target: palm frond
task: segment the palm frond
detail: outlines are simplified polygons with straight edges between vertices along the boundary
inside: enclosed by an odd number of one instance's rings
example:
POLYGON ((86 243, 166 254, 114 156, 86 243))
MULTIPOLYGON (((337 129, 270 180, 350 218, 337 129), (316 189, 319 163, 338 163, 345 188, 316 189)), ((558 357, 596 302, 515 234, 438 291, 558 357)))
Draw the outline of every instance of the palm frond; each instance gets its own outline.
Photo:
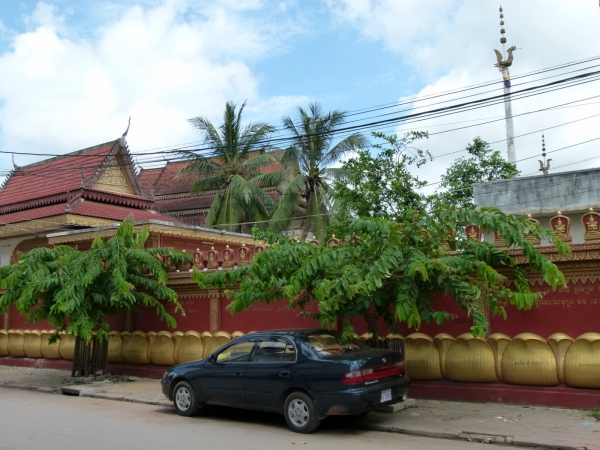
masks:
POLYGON ((302 198, 302 194, 305 188, 305 181, 303 176, 299 174, 288 184, 282 194, 277 207, 274 212, 271 218, 272 221, 269 225, 269 230, 273 232, 279 232, 287 229, 291 220, 295 217, 297 208, 302 198))
POLYGON ((320 162, 324 167, 339 160, 339 158, 350 152, 359 150, 369 145, 369 141, 361 133, 355 133, 345 138, 334 146, 326 153, 324 155, 320 162))
POLYGON ((222 189, 225 185, 226 181, 222 175, 218 175, 210 177, 201 179, 194 183, 189 192, 193 195, 197 195, 205 191, 218 189, 222 189))

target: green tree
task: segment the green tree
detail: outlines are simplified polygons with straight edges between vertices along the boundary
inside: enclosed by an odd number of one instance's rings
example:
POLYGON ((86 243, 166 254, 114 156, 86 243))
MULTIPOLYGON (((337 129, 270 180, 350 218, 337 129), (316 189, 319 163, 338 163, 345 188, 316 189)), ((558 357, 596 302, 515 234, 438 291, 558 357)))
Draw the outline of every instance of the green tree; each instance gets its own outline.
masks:
POLYGON ((145 228, 135 235, 133 221, 127 218, 119 227, 115 236, 104 242, 99 236, 94 240, 90 250, 79 251, 69 246, 58 246, 52 249, 43 247, 34 249, 22 256, 18 263, 0 267, 0 289, 6 290, 0 298, 0 311, 5 311, 12 304, 30 321, 35 322, 44 320, 61 331, 78 336, 89 342, 94 331, 98 332, 99 339, 107 339, 109 328, 108 317, 126 310, 136 311, 141 304, 155 308, 158 315, 172 327, 176 326, 175 320, 167 311, 163 302, 175 304, 175 311, 184 312, 177 299, 176 292, 167 286, 166 262, 159 260, 168 258, 174 264, 192 264, 191 256, 168 248, 144 248, 150 232, 145 228))
POLYGON ((564 277, 557 267, 523 237, 523 233, 547 239, 555 244, 561 255, 568 251, 568 246, 554 237, 553 232, 542 229, 525 218, 505 214, 494 208, 459 210, 448 208, 442 212, 416 214, 410 220, 399 223, 378 218, 356 220, 350 225, 351 237, 339 246, 313 245, 282 236, 255 230, 255 237, 272 243, 267 250, 255 256, 251 264, 234 270, 207 274, 197 271, 192 275, 201 288, 216 287, 224 289, 227 296, 233 300, 228 306, 229 311, 238 312, 250 307, 256 302, 268 302, 287 299, 292 308, 304 309, 309 302, 318 302, 318 311, 315 315, 323 327, 332 327, 336 318, 342 321, 345 335, 352 334, 351 317, 363 316, 374 330, 377 317, 383 317, 392 330, 401 322, 417 329, 423 321, 442 323, 451 316, 436 305, 435 294, 451 294, 473 319, 472 333, 482 337, 487 331, 486 307, 494 314, 506 315, 505 306, 510 303, 520 309, 531 308, 542 295, 532 292, 523 266, 517 265, 510 254, 486 242, 462 239, 452 233, 457 227, 474 224, 487 231, 498 231, 509 245, 522 248, 532 270, 539 271, 553 290, 565 285, 564 277), (512 290, 508 281, 514 283, 512 290))
POLYGON ((205 117, 199 116, 188 121, 201 132, 203 143, 211 149, 210 157, 192 152, 183 152, 190 161, 180 173, 194 174, 198 179, 191 188, 191 194, 199 194, 208 190, 216 190, 217 194, 207 214, 205 225, 209 227, 223 226, 218 228, 233 231, 241 228, 236 224, 267 219, 274 204, 273 199, 254 183, 247 183, 250 179, 260 174, 261 169, 278 161, 277 155, 265 151, 269 148, 268 139, 274 130, 273 126, 260 122, 242 126, 242 115, 245 103, 236 111, 236 104, 227 101, 222 123, 218 129, 205 117))
POLYGON ((353 219, 360 218, 378 217, 389 220, 402 221, 410 218, 414 213, 425 211, 426 197, 418 190, 426 184, 411 173, 410 166, 421 167, 430 157, 429 152, 409 148, 415 140, 428 137, 426 132, 412 132, 399 139, 396 135, 387 135, 380 133, 372 133, 375 138, 383 139, 385 143, 373 145, 376 156, 365 150, 359 150, 356 156, 345 162, 342 167, 346 178, 335 182, 335 193, 337 216, 339 225, 333 227, 337 235, 345 235, 344 231, 340 231, 353 219))
POLYGON ((256 182, 260 184, 278 185, 281 197, 270 222, 269 230, 276 233, 286 230, 294 217, 301 216, 303 221, 302 234, 303 240, 311 230, 318 238, 322 238, 330 221, 329 214, 332 202, 332 183, 344 175, 342 169, 329 167, 342 156, 349 152, 358 150, 369 143, 360 133, 355 133, 334 144, 335 132, 345 121, 347 113, 335 110, 324 114, 321 106, 317 101, 309 105, 308 110, 298 107, 296 122, 289 116, 283 119, 284 128, 292 134, 293 145, 284 152, 280 162, 284 167, 280 170, 257 177, 256 182))
POLYGON ((440 189, 431 199, 435 205, 447 204, 459 207, 468 207, 473 206, 474 185, 479 183, 512 178, 520 174, 515 165, 504 160, 499 151, 492 150, 489 144, 477 136, 471 144, 467 145, 466 150, 472 156, 467 158, 463 157, 457 159, 447 170, 441 178, 440 189))

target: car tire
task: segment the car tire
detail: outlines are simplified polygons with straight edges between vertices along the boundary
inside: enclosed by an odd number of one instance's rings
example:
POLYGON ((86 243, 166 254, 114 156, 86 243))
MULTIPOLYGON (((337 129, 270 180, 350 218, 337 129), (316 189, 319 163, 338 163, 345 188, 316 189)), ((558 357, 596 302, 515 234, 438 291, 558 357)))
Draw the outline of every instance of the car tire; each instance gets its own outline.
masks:
POLYGON ((307 394, 301 391, 295 391, 288 395, 284 404, 284 414, 288 427, 294 432, 307 434, 312 432, 319 426, 320 422, 317 416, 316 410, 313 399, 307 394))
POLYGON ((172 398, 173 398, 173 403, 177 413, 183 416, 194 416, 199 410, 196 399, 195 393, 191 385, 185 381, 180 381, 175 387, 172 398))

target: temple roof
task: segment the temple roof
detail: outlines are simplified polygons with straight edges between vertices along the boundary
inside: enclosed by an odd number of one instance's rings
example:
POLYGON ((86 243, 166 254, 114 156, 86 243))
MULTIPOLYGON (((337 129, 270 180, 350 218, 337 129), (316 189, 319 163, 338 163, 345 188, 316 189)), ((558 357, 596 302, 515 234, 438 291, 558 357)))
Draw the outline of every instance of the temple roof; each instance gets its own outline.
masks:
MULTIPOLYGON (((134 166, 124 140, 117 140, 22 167, 15 168, 8 177, 0 191, 0 213, 4 213, 67 201, 76 196, 75 192, 85 189, 90 192, 97 192, 96 196, 105 201, 109 201, 108 196, 112 195, 122 198, 129 198, 129 206, 135 206, 130 202, 134 199, 145 201, 144 204, 153 199, 144 193, 136 175, 134 166)), ((116 202, 128 204, 125 199, 116 202)))

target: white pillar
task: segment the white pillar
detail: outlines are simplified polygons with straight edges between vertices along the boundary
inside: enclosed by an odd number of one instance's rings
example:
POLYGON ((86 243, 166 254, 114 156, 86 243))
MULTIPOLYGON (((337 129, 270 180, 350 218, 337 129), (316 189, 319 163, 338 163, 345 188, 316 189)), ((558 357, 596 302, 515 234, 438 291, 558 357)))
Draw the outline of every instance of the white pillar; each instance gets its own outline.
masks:
POLYGON ((512 105, 510 97, 510 88, 505 85, 504 89, 505 99, 504 97, 505 113, 506 126, 507 144, 507 158, 509 163, 516 164, 516 153, 514 141, 514 129, 512 109, 512 105))

